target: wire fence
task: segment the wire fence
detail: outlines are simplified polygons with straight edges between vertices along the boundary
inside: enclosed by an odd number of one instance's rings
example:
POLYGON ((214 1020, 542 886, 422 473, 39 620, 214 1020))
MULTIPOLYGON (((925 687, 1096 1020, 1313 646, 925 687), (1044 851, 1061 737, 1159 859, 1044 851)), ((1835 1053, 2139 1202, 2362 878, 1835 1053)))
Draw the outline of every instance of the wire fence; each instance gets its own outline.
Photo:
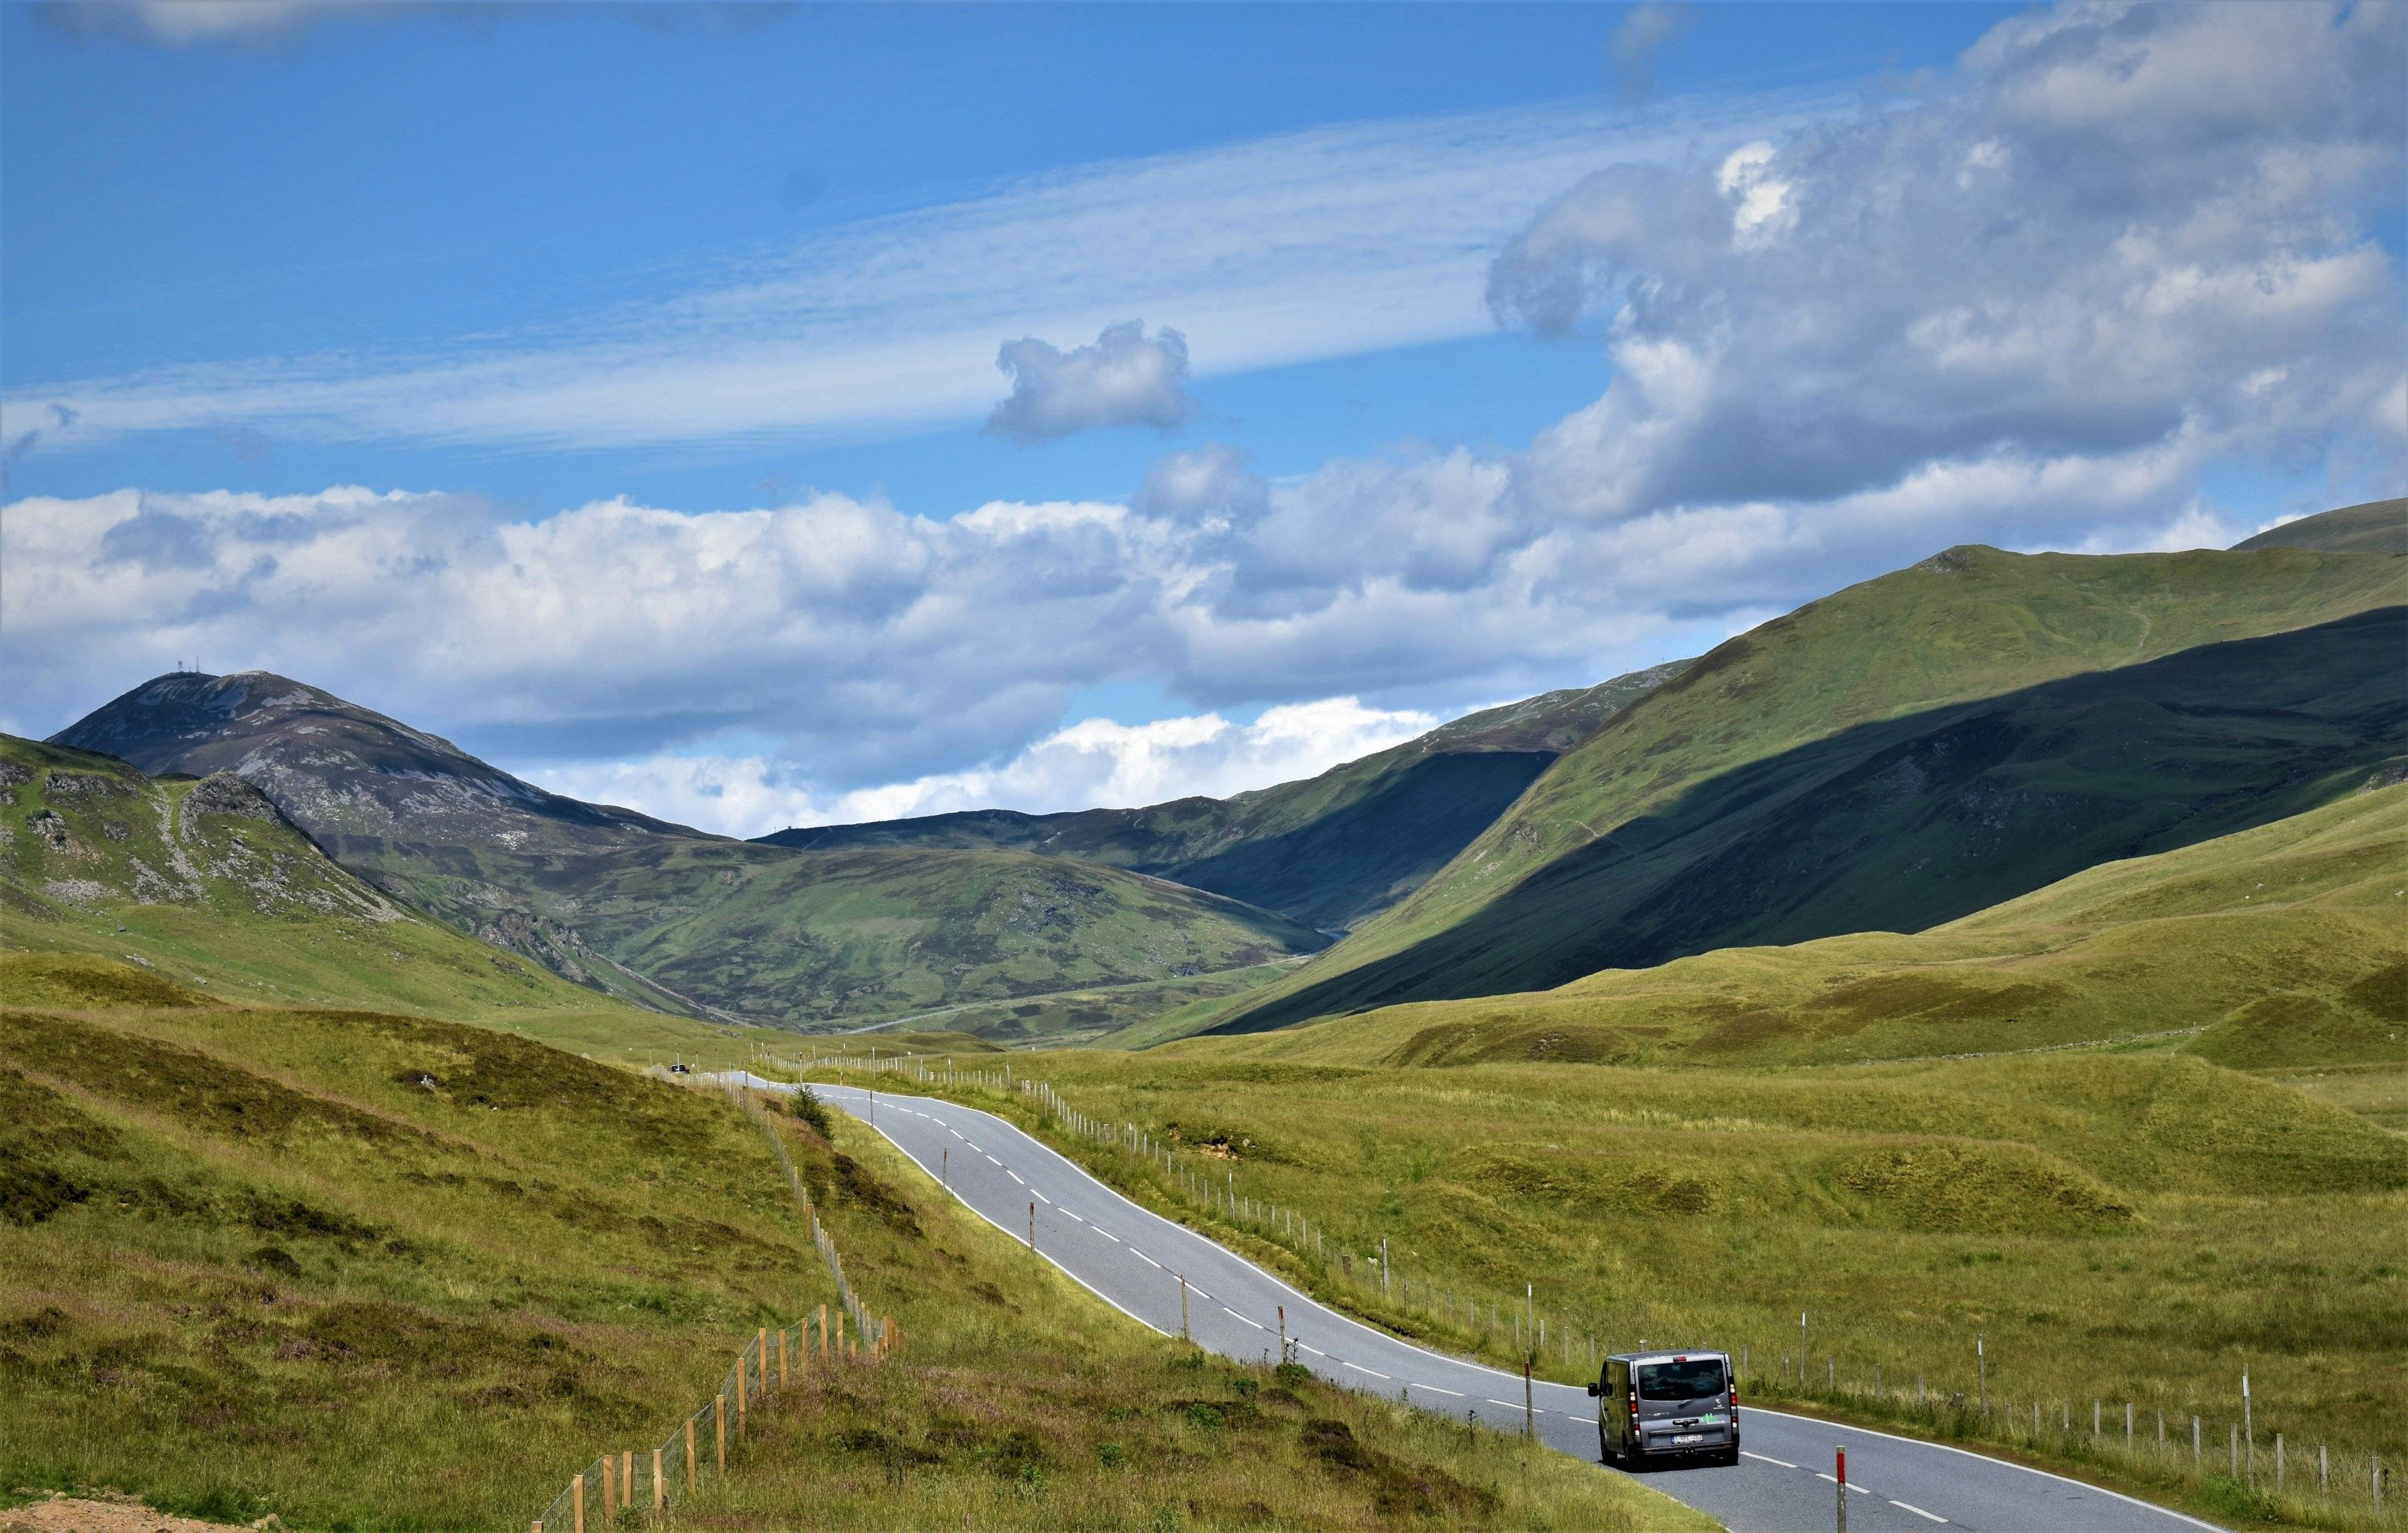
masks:
POLYGON ((1404 1331, 1452 1338, 1573 1381, 1595 1378, 1609 1354, 1650 1349, 1639 1323, 1665 1331, 1660 1344, 1731 1351, 1746 1393, 1898 1423, 1946 1440, 1988 1443, 2067 1463, 2090 1463, 2143 1481, 2212 1488, 2240 1514, 2408 1529, 2396 1473, 2400 1455, 2314 1440, 2293 1431, 2298 1422, 2329 1423, 2329 1401, 2276 1402, 2248 1397, 2245 1376, 2226 1410, 2192 1409, 2198 1402, 2082 1399, 2040 1389, 2001 1394, 1995 1354, 1976 1336, 1960 1359, 1873 1356, 1884 1349, 1803 1315, 1793 1345, 1731 1344, 1723 1325, 1714 1336, 1669 1334, 1677 1321, 1603 1320, 1543 1305, 1532 1282, 1512 1295, 1416 1275, 1380 1239, 1337 1238, 1300 1211, 1254 1194, 1227 1157, 1164 1142, 1136 1124, 1106 1121, 1074 1108, 1055 1088, 1003 1063, 968 1068, 944 1056, 841 1054, 794 1060, 796 1070, 838 1069, 903 1078, 921 1089, 981 1088, 1022 1098, 1040 1122, 1144 1166, 1161 1187, 1220 1222, 1283 1250, 1351 1308, 1404 1331))
MULTIPOLYGON (((755 1095, 728 1081, 717 1085, 764 1132, 836 1287, 838 1302, 778 1328, 762 1327, 745 1341, 713 1395, 652 1447, 601 1454, 570 1480, 532 1523, 533 1533, 586 1533, 589 1516, 609 1527, 630 1512, 663 1514, 677 1497, 696 1493, 706 1477, 724 1478, 731 1448, 741 1448, 752 1413, 773 1401, 813 1367, 883 1360, 900 1344, 900 1331, 890 1317, 873 1315, 849 1284, 839 1254, 781 1135, 755 1095)), ((656 1069, 662 1079, 680 1080, 656 1069)))

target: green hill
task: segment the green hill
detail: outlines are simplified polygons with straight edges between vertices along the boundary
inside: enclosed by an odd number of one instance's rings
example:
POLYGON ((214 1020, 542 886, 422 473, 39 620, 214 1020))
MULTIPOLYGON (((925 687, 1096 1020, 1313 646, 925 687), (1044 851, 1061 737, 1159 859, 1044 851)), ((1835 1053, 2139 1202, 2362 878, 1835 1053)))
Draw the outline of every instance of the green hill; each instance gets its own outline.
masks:
POLYGON ((1216 1028, 1240 1032, 1401 1001, 1550 988, 1602 968, 1642 967, 1720 947, 1796 942, 1856 930, 1917 930, 2010 899, 2100 861, 2165 850, 2295 813, 2331 798, 2408 751, 2408 704, 2398 684, 2408 557, 2288 550, 2100 557, 2014 554, 1966 547, 1818 601, 1723 645, 1571 750, 1440 874, 1327 953, 1241 1006, 1216 1028))
POLYGON ((1764 1067, 2036 1051, 2136 1037, 2243 1069, 2408 1065, 2408 898, 2400 892, 2408 859, 2408 783, 2367 789, 2295 817, 2157 855, 2104 864, 2012 901, 1913 936, 1868 932, 1786 947, 1723 949, 1647 969, 1609 969, 1549 992, 1402 1005, 1291 1029, 1183 1046, 1212 1057, 1356 1065, 1439 1066, 1494 1061, 1764 1067))
POLYGON ((2345 552, 2408 553, 2408 498, 2393 498, 2343 508, 2285 523, 2233 545, 2236 551, 2290 548, 2345 552))
MULTIPOLYGON (((592 1006, 596 998, 538 966, 415 915, 333 864, 258 791, 230 773, 154 782, 116 758, 0 735, 0 901, 6 901, 7 948, 125 959, 169 984, 208 987, 217 996, 285 1003, 366 1004, 463 1015, 592 1006)), ((81 967, 55 965, 60 1001, 86 998, 70 976, 81 967)))
POLYGON ((1326 931, 1349 928, 1409 894, 1508 809, 1559 754, 1587 738, 1608 718, 1680 673, 1688 662, 1674 662, 1582 689, 1559 691, 1467 716, 1398 747, 1341 765, 1315 778, 1216 799, 1194 797, 1140 809, 1103 809, 1043 815, 987 810, 777 832, 764 841, 799 848, 1005 848, 1126 867, 1239 899, 1326 931))
POLYGON ((280 676, 177 673, 146 683, 60 733, 56 743, 112 752, 154 774, 233 773, 256 788, 331 856, 392 899, 527 957, 591 991, 662 1010, 791 1025, 897 1015, 951 1004, 1243 968, 1320 946, 1325 938, 1286 918, 1139 873, 1018 852, 884 848, 812 852, 732 840, 544 792, 408 726, 280 676))

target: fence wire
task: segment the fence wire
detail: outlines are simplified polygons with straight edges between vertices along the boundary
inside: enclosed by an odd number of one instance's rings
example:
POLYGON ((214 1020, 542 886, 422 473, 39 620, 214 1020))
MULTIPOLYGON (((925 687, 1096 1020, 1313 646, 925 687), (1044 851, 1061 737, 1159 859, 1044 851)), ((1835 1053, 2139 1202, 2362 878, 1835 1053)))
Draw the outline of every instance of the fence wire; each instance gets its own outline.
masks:
MULTIPOLYGON (((723 1081, 717 1086, 752 1120, 768 1141, 838 1292, 835 1317, 823 1305, 816 1314, 774 1329, 763 1328, 744 1343, 710 1397, 652 1448, 600 1454, 571 1479, 532 1523, 534 1533, 585 1533, 590 1518, 606 1526, 624 1509, 657 1510, 725 1472, 727 1455, 747 1433, 750 1411, 784 1389, 796 1372, 809 1372, 816 1341, 821 1367, 856 1356, 873 1360, 884 1358, 896 1334, 890 1320, 872 1314, 850 1286, 838 1252, 774 1122, 754 1095, 735 1081, 723 1081)), ((656 1068, 652 1074, 681 1084, 687 1082, 656 1068)))

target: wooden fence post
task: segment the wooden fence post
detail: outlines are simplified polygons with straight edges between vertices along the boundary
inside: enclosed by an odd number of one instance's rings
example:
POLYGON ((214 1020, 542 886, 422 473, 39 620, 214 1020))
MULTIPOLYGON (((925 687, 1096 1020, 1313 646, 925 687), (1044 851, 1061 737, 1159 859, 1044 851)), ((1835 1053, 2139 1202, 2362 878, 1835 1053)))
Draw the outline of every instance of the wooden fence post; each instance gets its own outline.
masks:
POLYGON ((653 1509, 657 1512, 665 1509, 666 1502, 666 1488, 664 1479, 664 1451, 656 1447, 652 1453, 652 1479, 653 1497, 653 1509))
POLYGON ((617 1500, 614 1475, 614 1465, 607 1453, 601 1456, 602 1483, 602 1511, 604 1522, 607 1526, 615 1516, 617 1500))
POLYGON ((634 1482, 633 1475, 634 1462, 632 1450, 623 1451, 621 1465, 621 1499, 623 1505, 631 1508, 634 1504, 634 1482))
POLYGON ((740 1350, 736 1368, 737 1388, 736 1392, 737 1429, 739 1439, 743 1437, 747 1417, 747 1397, 749 1390, 747 1363, 744 1353, 740 1350))
POLYGON ((690 1416, 684 1424, 685 1466, 687 1485, 690 1496, 697 1489, 698 1469, 695 1424, 690 1416))
POLYGON ((828 1307, 824 1303, 819 1306, 819 1329, 821 1355, 824 1358, 830 1354, 828 1329, 828 1307))
POLYGON ((724 1393, 714 1397, 714 1406, 717 1466, 718 1471, 723 1478, 725 1472, 726 1442, 725 1397, 724 1393))
POLYGON ((768 1393, 768 1335, 767 1327, 757 1327, 756 1354, 758 1358, 760 1393, 761 1398, 766 1399, 768 1393))
POLYGON ((572 1483, 571 1491, 574 1533, 585 1533, 585 1476, 581 1470, 572 1483))
POLYGON ((779 1388, 782 1392, 788 1387, 789 1376, 789 1342, 787 1330, 782 1325, 779 1333, 779 1388))

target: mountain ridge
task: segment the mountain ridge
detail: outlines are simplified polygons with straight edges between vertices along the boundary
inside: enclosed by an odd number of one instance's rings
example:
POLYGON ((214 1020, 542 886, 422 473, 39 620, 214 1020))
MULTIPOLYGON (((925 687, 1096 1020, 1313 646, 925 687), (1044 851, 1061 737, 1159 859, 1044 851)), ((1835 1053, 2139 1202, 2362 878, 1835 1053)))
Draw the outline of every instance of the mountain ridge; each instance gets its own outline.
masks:
MULTIPOLYGON (((1770 764, 1838 770, 1828 741, 1859 725, 1867 747, 1906 748, 1894 722, 1978 709, 1982 700, 2085 674, 2101 674, 2222 640, 2296 631, 2408 599, 2408 558, 2293 549, 2110 556, 2018 555, 1976 545, 1958 547, 1798 609, 1717 648, 1574 748, 1440 873, 1336 947, 1233 1010, 1217 1030, 1245 1031, 1408 1000, 1543 988, 1579 977, 1560 954, 1577 951, 1588 967, 1627 967, 1737 941, 1800 940, 1854 928, 1700 929, 1693 942, 1645 953, 1613 948, 1617 878, 1596 854, 1575 868, 1570 860, 1611 838, 1645 845, 1655 820, 1693 826, 1681 796, 1770 782, 1770 764)), ((1898 882, 1899 910, 1876 902, 1854 912, 1863 926, 1914 930, 1919 918, 1898 882)), ((1678 902, 1683 872, 1660 848, 1661 898, 1678 902)), ((1737 869, 1716 879, 1737 891, 1751 876, 1737 869)), ((1841 845, 1828 850, 1843 863, 1865 852, 1841 845)), ((1860 834, 1878 838, 1877 817, 1865 821, 1860 834)), ((2000 883, 1996 899, 2023 891, 2000 883)), ((1828 878, 1828 866, 1798 876, 1828 878)))
POLYGON ((759 840, 793 847, 893 846, 1004 847, 1131 868, 1274 910, 1326 931, 1343 930, 1403 897, 1511 805, 1555 759, 1637 699, 1681 674, 1691 662, 1681 659, 1615 677, 1587 688, 1562 689, 1467 714, 1405 742, 1306 778, 1215 799, 1197 795, 1131 809, 1099 809, 1039 814, 997 809, 776 832, 759 840))
POLYGON ((905 1013, 953 1002, 1243 968, 1322 945, 1312 930, 1223 896, 1123 870, 1002 852, 799 851, 749 843, 543 791, 400 722, 272 672, 220 677, 179 671, 147 681, 52 737, 54 744, 106 749, 150 773, 231 773, 256 786, 332 858, 397 901, 605 995, 671 1012, 802 1026, 905 1013))

